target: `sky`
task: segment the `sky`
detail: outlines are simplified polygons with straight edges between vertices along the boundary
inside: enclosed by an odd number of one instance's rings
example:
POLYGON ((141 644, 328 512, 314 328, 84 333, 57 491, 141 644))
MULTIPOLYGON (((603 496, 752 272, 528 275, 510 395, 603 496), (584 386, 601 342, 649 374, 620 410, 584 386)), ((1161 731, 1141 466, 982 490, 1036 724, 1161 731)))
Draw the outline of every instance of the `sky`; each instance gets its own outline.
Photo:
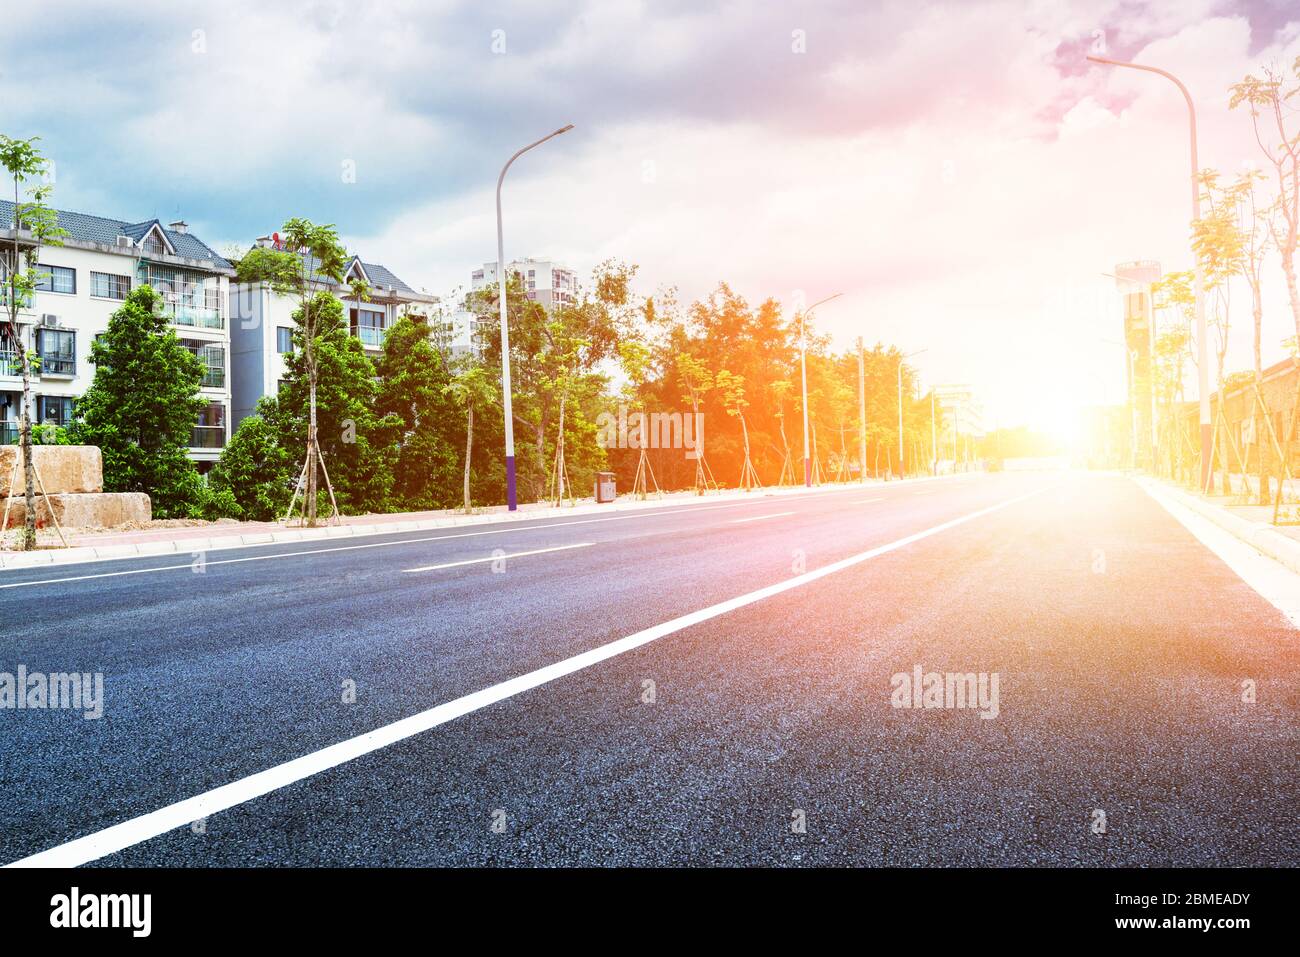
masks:
MULTIPOLYGON (((1109 273, 1118 262, 1155 258, 1168 270, 1190 268, 1187 112, 1178 90, 1159 76, 1086 64, 1088 51, 1166 68, 1186 82, 1199 110, 1201 165, 1233 174, 1262 160, 1245 112, 1228 110, 1228 86, 1252 70, 1300 57, 1300 8, 1280 0, 1129 0, 929 3, 815 2, 360 2, 84 3, 51 0, 7 8, 0 40, 0 133, 39 137, 55 166, 55 206, 135 221, 182 218, 217 251, 246 247, 293 215, 336 224, 350 250, 438 296, 468 285, 471 270, 496 258, 494 191, 501 165, 518 148, 569 122, 576 127, 517 161, 504 188, 506 256, 556 258, 584 272, 611 256, 637 264, 640 292, 674 286, 687 303, 725 281, 754 304, 770 296, 792 307, 843 292, 817 312, 817 326, 844 347, 860 336, 915 352, 922 384, 971 382, 984 400, 988 425, 1056 426, 1079 405, 1123 399, 1124 367, 1118 300, 1109 273)), ((1265 298, 1265 363, 1278 360, 1293 326, 1280 281, 1270 281, 1265 298)), ((1249 305, 1244 287, 1233 294, 1231 369, 1251 365, 1249 305)))

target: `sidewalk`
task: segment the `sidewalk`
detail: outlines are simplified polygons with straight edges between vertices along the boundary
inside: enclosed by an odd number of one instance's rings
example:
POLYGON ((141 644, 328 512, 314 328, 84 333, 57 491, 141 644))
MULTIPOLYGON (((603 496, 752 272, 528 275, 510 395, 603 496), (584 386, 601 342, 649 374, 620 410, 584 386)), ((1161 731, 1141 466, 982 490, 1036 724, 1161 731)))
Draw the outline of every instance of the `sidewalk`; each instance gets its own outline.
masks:
MULTIPOLYGON (((0 570, 82 563, 152 555, 185 554, 228 548, 362 536, 455 527, 563 518, 594 513, 606 513, 797 495, 813 495, 853 488, 877 487, 954 478, 952 474, 887 481, 871 480, 864 482, 822 485, 809 489, 800 486, 763 489, 753 493, 730 490, 699 495, 691 491, 669 492, 643 501, 624 494, 613 503, 597 504, 590 498, 579 499, 576 505, 556 507, 540 503, 521 504, 513 514, 504 506, 485 507, 467 515, 457 510, 449 510, 344 516, 339 524, 307 529, 275 522, 237 522, 229 521, 127 531, 113 530, 77 530, 67 533, 70 548, 60 548, 54 529, 42 529, 39 549, 29 552, 0 550, 0 570)), ((5 540, 13 541, 12 529, 5 540)), ((960 476, 979 473, 956 473, 960 476)))

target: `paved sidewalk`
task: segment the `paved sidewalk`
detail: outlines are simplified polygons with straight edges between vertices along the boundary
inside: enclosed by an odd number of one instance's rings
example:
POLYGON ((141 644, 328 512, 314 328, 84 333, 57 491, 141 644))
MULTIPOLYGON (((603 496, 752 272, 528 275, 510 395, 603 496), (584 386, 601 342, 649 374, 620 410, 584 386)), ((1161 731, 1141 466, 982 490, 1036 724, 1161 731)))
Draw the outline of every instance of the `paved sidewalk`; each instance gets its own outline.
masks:
MULTIPOLYGON (((521 504, 513 514, 504 506, 485 507, 467 515, 457 510, 449 510, 344 516, 339 524, 310 528, 273 522, 220 522, 129 531, 78 531, 68 535, 69 548, 60 548, 54 529, 42 530, 41 547, 31 553, 0 549, 0 570, 49 565, 62 565, 150 555, 190 553, 217 549, 413 531, 440 528, 570 517, 584 514, 668 507, 687 507, 697 504, 793 495, 818 494, 848 489, 951 479, 951 474, 887 481, 878 480, 856 483, 829 484, 807 489, 801 486, 762 489, 754 493, 731 489, 700 496, 691 491, 669 492, 643 501, 625 494, 612 503, 596 504, 592 498, 578 499, 576 505, 556 507, 542 503, 521 504)), ((958 473, 956 478, 980 473, 958 473)), ((14 539, 11 531, 5 541, 14 539)))

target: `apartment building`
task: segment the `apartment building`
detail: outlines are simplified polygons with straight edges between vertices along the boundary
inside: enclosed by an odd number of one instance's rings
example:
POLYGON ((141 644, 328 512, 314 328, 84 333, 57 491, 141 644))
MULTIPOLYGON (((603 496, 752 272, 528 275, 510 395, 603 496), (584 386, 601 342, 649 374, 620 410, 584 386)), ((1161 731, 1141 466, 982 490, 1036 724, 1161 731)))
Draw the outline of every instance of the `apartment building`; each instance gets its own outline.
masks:
MULTIPOLYGON (((237 284, 231 289, 231 331, 233 387, 233 428, 254 411, 261 396, 276 394, 286 375, 285 357, 292 352, 293 314, 298 305, 296 297, 275 292, 268 283, 237 284)), ((342 302, 351 334, 359 339, 366 353, 378 357, 388 330, 405 310, 425 314, 439 303, 437 298, 414 290, 384 266, 352 257, 341 285, 318 275, 313 283, 317 289, 330 292, 342 302), (370 286, 370 299, 357 301, 350 297, 349 286, 357 278, 370 286)), ((277 248, 275 236, 260 237, 256 244, 264 248, 277 248)))
MULTIPOLYGON (((201 393, 208 403, 193 431, 189 453, 203 471, 218 458, 229 436, 230 382, 227 306, 230 280, 234 273, 231 264, 191 233, 183 220, 164 225, 156 219, 134 222, 59 209, 58 226, 66 232, 59 246, 46 246, 40 253, 39 270, 48 275, 20 315, 20 336, 26 348, 40 356, 40 369, 33 382, 35 421, 65 426, 72 418, 73 400, 87 390, 95 374, 89 358, 91 340, 106 331, 111 315, 136 285, 148 283, 163 296, 165 311, 182 342, 204 363, 201 393)), ((19 354, 0 352, 0 443, 17 442, 21 397, 19 354)), ((0 200, 0 242, 9 245, 15 241, 13 202, 0 200)), ((30 233, 19 231, 18 245, 31 245, 30 233)))
MULTIPOLYGON (((510 274, 517 274, 523 283, 528 298, 541 304, 548 310, 558 306, 571 305, 577 302, 579 287, 574 271, 553 261, 529 258, 512 261, 507 267, 510 274)), ((490 262, 471 273, 471 288, 476 291, 498 283, 496 262, 490 262)))

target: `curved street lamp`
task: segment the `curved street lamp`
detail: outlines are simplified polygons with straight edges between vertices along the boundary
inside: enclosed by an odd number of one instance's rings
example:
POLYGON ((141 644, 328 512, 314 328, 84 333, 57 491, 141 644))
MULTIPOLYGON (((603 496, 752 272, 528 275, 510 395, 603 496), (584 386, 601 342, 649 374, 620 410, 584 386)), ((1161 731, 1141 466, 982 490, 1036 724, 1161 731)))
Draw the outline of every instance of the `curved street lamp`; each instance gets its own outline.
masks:
POLYGON ((498 256, 497 264, 499 295, 499 310, 502 357, 502 386, 505 439, 507 495, 508 510, 513 511, 517 509, 516 477, 516 466, 514 445, 506 287, 506 265, 504 260, 501 195, 503 181, 509 168, 519 156, 552 138, 573 129, 573 125, 569 124, 524 147, 513 154, 502 169, 496 187, 497 246, 498 256))
MULTIPOLYGON (((1203 269, 1200 255, 1193 250, 1194 270, 1195 321, 1197 338, 1200 440, 1200 478, 1202 494, 1210 492, 1212 480, 1211 460, 1212 446, 1212 432, 1210 408, 1209 359, 1207 324, 1204 305, 1204 288, 1203 269)), ((1200 196, 1196 114, 1193 100, 1186 86, 1173 74, 1159 68, 1088 55, 1087 60, 1098 64, 1128 68, 1151 73, 1164 77, 1176 85, 1186 101, 1189 117, 1191 173, 1190 179, 1192 219, 1193 223, 1200 221, 1200 196)))

